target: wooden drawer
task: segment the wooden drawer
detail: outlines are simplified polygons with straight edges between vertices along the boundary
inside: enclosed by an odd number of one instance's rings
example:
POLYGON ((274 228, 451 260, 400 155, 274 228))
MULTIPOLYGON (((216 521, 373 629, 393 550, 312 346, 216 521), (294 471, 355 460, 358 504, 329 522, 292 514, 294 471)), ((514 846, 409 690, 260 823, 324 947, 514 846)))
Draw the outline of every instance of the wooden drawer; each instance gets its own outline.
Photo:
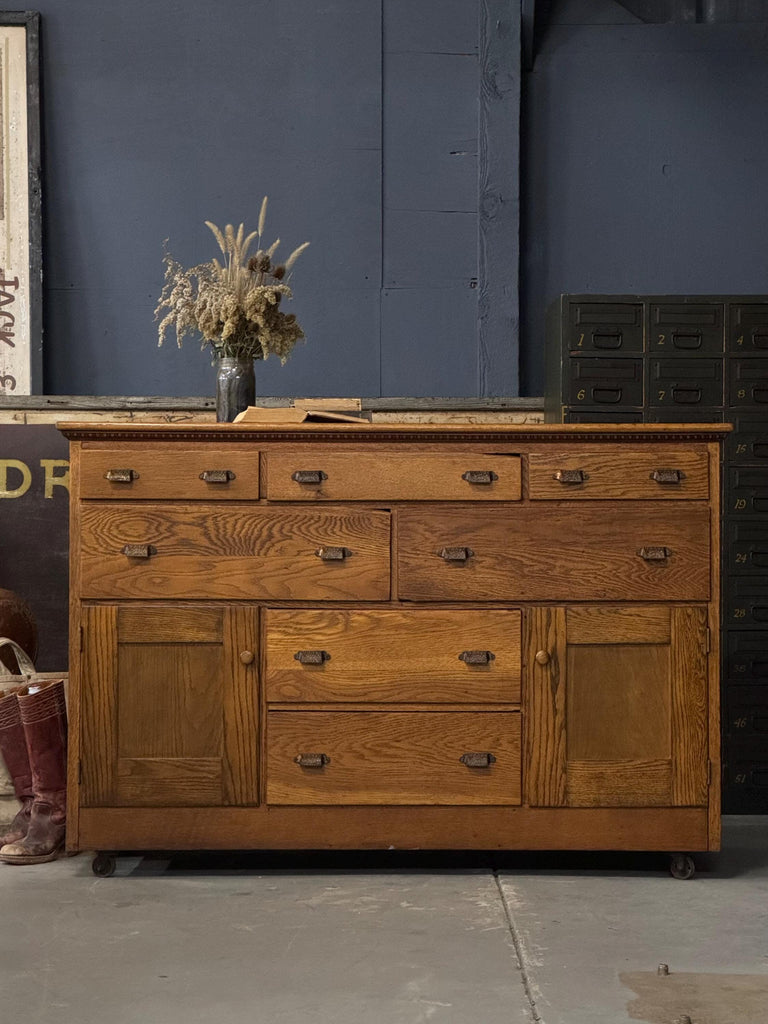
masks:
POLYGON ((435 510, 398 509, 398 585, 400 598, 407 600, 453 601, 708 600, 710 592, 710 510, 705 506, 686 505, 684 515, 669 503, 602 503, 593 507, 566 502, 549 505, 529 505, 502 509, 486 508, 481 512, 459 508, 435 510), (654 555, 653 548, 665 548, 671 553, 661 561, 648 560, 639 554, 654 555), (457 560, 465 552, 467 560, 457 560))
POLYGON ((390 516, 387 512, 269 508, 262 506, 219 505, 161 506, 162 505, 83 504, 80 566, 82 595, 86 598, 164 598, 315 600, 335 599, 386 600, 390 592, 390 516), (124 553, 125 545, 151 546, 148 558, 124 553), (325 560, 317 553, 339 554, 332 549, 341 548, 344 558, 325 560))
POLYGON ((252 448, 238 448, 230 444, 225 447, 201 445, 180 450, 154 450, 144 444, 136 449, 86 450, 81 454, 80 485, 81 498, 99 499, 253 500, 259 498, 259 451, 252 448))
POLYGON ((707 499, 709 495, 709 464, 706 450, 683 449, 679 446, 656 446, 632 449, 621 445, 601 446, 531 453, 528 460, 529 494, 530 499, 561 500, 584 499, 590 500, 611 499, 707 499))
POLYGON ((521 802, 520 714, 514 713, 410 712, 310 712, 274 711, 267 716, 267 802, 273 804, 462 804, 513 805, 521 802), (466 754, 490 754, 496 759, 487 767, 471 767, 459 760, 466 754), (319 767, 303 767, 296 758, 313 754, 329 759, 319 767))
POLYGON ((442 454, 423 454, 377 453, 365 451, 338 453, 320 449, 311 449, 300 453, 270 454, 266 455, 266 497, 272 500, 291 501, 358 500, 387 501, 408 500, 431 501, 453 500, 468 501, 507 501, 521 499, 521 472, 519 455, 493 455, 477 452, 442 454))
POLYGON ((265 612, 266 671, 265 682, 267 700, 274 702, 418 702, 467 703, 520 702, 521 612, 516 610, 402 610, 270 609, 265 612))

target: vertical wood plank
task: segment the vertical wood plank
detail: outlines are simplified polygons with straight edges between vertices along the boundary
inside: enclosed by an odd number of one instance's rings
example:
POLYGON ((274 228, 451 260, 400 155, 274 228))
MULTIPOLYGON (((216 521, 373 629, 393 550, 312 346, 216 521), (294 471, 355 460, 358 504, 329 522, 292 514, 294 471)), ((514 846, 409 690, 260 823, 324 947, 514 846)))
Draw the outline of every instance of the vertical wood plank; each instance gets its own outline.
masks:
POLYGON ((79 700, 81 720, 82 766, 82 806, 108 806, 115 802, 116 751, 117 735, 116 719, 117 707, 117 607, 113 605, 86 607, 83 614, 84 639, 79 687, 79 700))
POLYGON ((518 293, 519 239, 520 17, 520 5, 508 0, 480 0, 480 47, 481 69, 479 116, 478 248, 479 262, 479 376, 481 396, 515 395, 519 394, 519 297, 518 293))
POLYGON ((702 607, 677 607, 672 611, 672 651, 671 676, 672 698, 672 803, 676 806, 698 806, 707 804, 707 742, 708 738, 707 677, 708 668, 705 644, 708 611, 702 607))
POLYGON ((564 806, 566 802, 566 642, 565 609, 543 607, 528 609, 525 614, 526 624, 525 657, 525 720, 526 770, 524 774, 526 795, 526 802, 532 806, 564 806), (538 651, 547 651, 551 657, 547 665, 539 665, 535 656, 538 651))
POLYGON ((259 736, 257 712, 259 672, 257 610, 249 606, 231 606, 224 613, 223 689, 224 707, 223 797, 226 804, 258 804, 258 770, 257 757, 259 745, 259 736), (243 651, 250 651, 255 656, 251 664, 243 664, 240 657, 243 651))
POLYGON ((710 467, 711 539, 711 577, 714 583, 709 604, 709 621, 710 639, 708 689, 709 721, 709 758, 711 765, 711 775, 708 795, 709 803, 709 849, 719 851, 721 844, 721 742, 720 673, 721 658, 720 611, 720 588, 719 584, 721 569, 721 444, 712 442, 708 447, 710 467))
POLYGON ((69 595, 68 599, 69 627, 68 645, 69 653, 69 674, 67 695, 68 745, 67 791, 68 797, 66 841, 67 849, 77 849, 79 845, 79 817, 81 802, 80 762, 82 747, 82 646, 81 639, 84 635, 83 612, 79 597, 80 591, 79 567, 80 553, 80 503, 79 472, 82 443, 72 441, 69 446, 70 468, 69 568, 69 595))

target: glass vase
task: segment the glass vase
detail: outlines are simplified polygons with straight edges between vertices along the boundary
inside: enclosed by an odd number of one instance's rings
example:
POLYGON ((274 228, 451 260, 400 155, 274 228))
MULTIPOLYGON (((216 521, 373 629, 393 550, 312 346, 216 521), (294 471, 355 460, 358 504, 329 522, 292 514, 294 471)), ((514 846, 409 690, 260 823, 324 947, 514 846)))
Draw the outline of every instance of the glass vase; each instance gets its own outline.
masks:
POLYGON ((232 422, 239 413, 255 403, 255 384, 254 363, 252 359, 222 356, 217 360, 216 408, 217 422, 232 422))

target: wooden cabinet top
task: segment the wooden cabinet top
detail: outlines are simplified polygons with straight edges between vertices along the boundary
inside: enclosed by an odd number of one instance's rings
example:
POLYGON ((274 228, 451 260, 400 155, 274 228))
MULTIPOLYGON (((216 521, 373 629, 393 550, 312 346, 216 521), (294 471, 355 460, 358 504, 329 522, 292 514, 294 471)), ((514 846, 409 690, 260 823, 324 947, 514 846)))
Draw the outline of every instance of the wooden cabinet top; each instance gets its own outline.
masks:
POLYGON ((313 423, 273 426, 254 424, 130 424, 95 422, 60 422, 57 427, 69 440, 86 442, 135 441, 188 442, 192 441, 281 443, 290 442, 420 443, 481 442, 531 443, 544 442, 649 442, 684 443, 721 441, 732 429, 730 424, 514 424, 492 425, 456 424, 383 424, 313 423))

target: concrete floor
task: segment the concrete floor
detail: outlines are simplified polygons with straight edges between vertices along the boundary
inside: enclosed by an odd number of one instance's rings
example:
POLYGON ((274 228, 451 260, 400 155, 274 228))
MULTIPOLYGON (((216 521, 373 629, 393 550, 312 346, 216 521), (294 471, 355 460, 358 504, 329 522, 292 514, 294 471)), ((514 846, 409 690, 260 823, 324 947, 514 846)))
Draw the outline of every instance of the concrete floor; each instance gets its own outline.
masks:
POLYGON ((667 873, 667 859, 653 855, 324 854, 180 855, 172 859, 124 857, 114 878, 94 878, 87 855, 33 867, 0 866, 0 1019, 35 1024, 469 1024, 623 1024, 630 1021, 672 1024, 688 1015, 693 1024, 765 1024, 768 1019, 768 818, 726 818, 723 853, 700 858, 701 870, 693 881, 674 881, 667 873), (656 973, 661 962, 669 964, 669 978, 656 973))

